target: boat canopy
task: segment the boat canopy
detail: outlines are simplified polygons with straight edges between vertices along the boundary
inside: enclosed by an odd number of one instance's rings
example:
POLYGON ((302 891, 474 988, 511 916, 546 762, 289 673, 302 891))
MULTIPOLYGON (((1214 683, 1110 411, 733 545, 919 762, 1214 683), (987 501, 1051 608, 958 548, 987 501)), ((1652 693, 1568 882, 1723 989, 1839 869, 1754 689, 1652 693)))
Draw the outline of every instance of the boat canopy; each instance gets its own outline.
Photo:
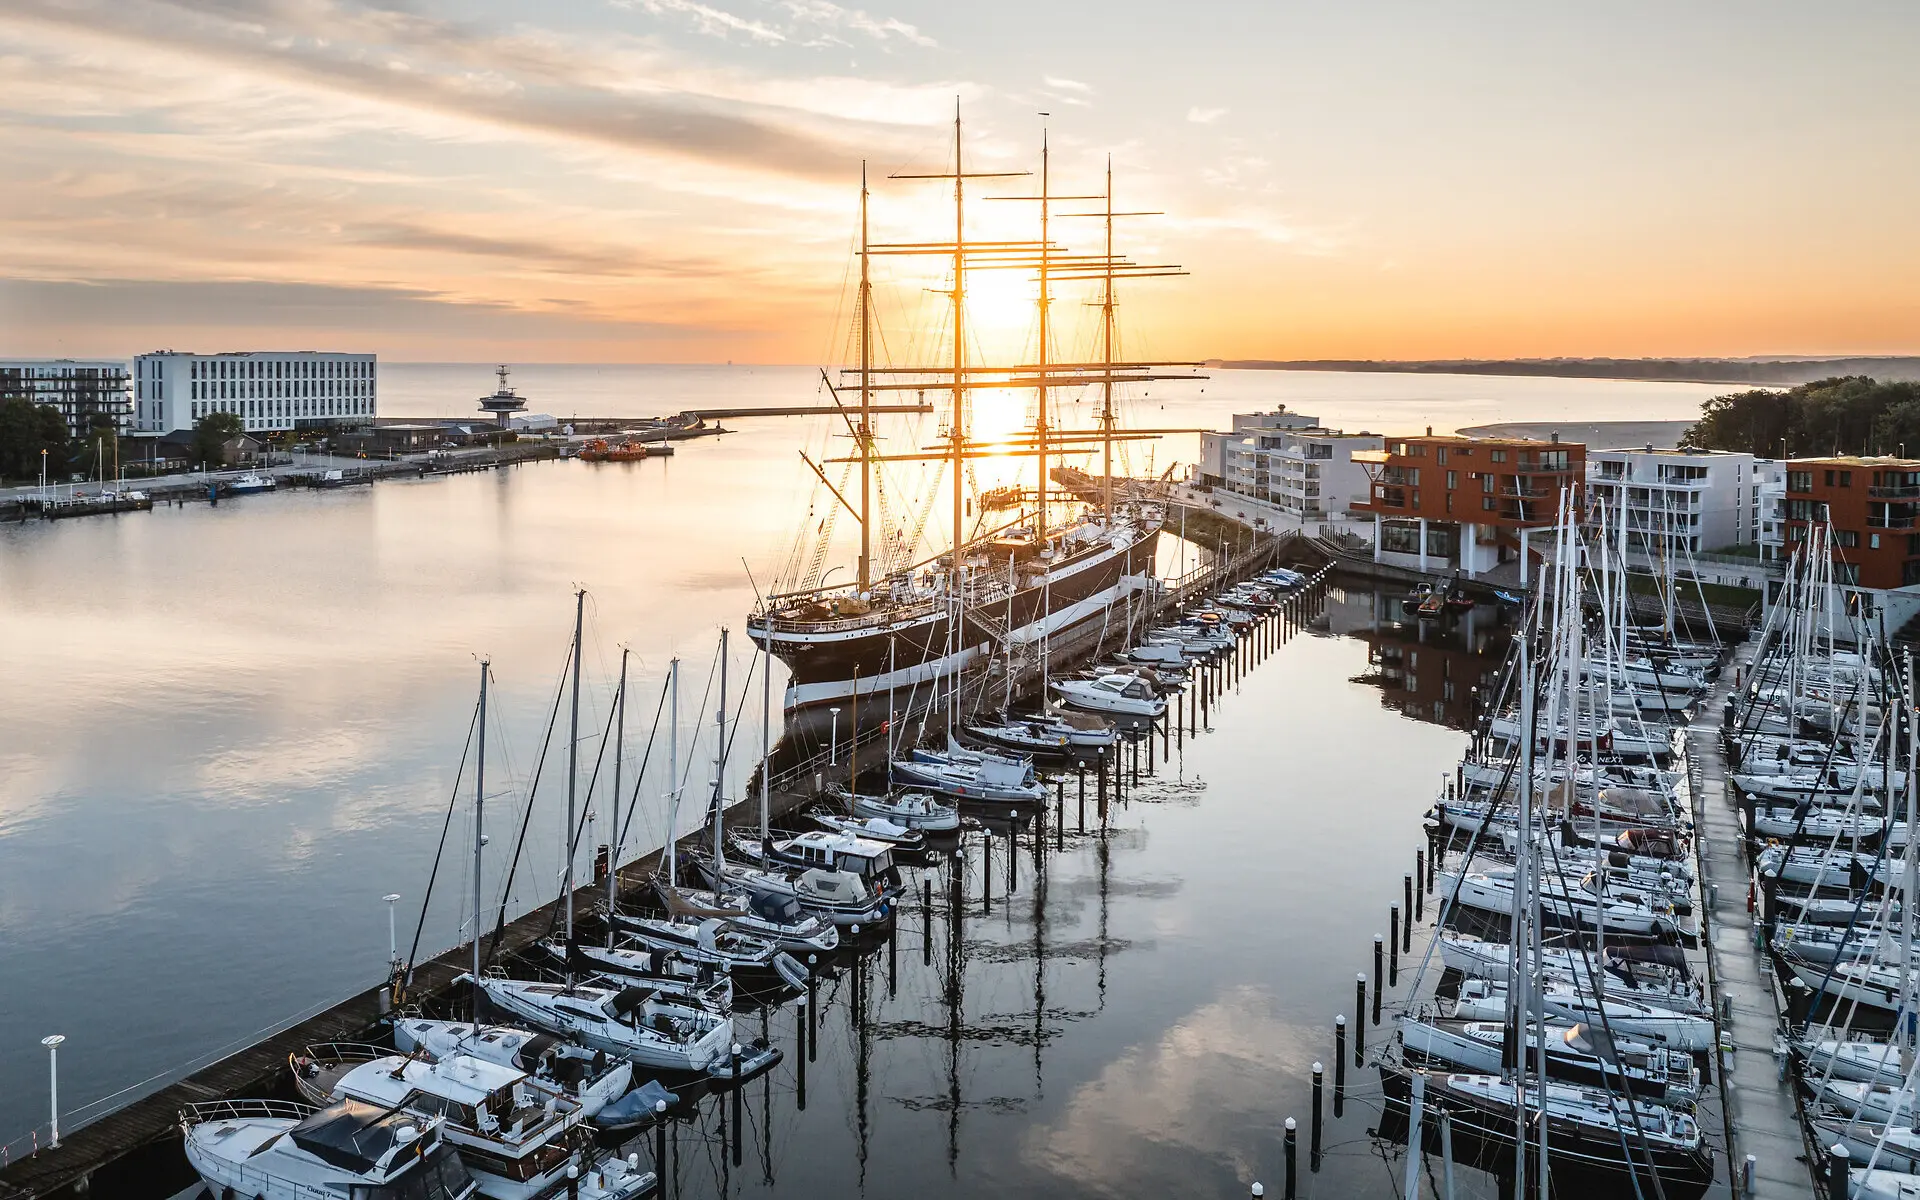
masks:
POLYGON ((293 1127, 289 1135, 296 1146, 331 1165, 361 1175, 373 1173, 396 1148, 417 1142, 422 1134, 418 1117, 385 1107, 347 1100, 308 1116, 293 1127))

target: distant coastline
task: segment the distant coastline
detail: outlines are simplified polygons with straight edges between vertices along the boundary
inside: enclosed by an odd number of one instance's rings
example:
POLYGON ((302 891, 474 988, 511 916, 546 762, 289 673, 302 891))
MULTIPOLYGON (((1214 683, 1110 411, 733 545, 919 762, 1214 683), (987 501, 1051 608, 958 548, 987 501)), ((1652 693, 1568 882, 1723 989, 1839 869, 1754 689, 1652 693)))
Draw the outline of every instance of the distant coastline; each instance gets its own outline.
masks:
POLYGON ((1717 359, 1711 358, 1652 359, 1587 358, 1415 360, 1212 360, 1207 365, 1227 369, 1457 374, 1611 379, 1739 385, 1788 386, 1836 376, 1866 375, 1882 380, 1920 380, 1920 356, 1862 356, 1858 357, 1717 359))

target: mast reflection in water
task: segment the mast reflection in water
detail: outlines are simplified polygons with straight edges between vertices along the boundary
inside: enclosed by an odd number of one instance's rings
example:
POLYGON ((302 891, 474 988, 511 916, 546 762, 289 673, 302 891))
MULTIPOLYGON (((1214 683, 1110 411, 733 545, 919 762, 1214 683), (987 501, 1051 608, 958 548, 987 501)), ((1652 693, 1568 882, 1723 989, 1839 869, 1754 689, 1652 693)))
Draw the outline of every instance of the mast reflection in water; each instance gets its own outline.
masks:
MULTIPOLYGON (((1333 1014, 1351 1013, 1354 972, 1370 969, 1371 940, 1413 859, 1434 778, 1457 759, 1476 688, 1497 673, 1506 633, 1496 610, 1425 630, 1400 618, 1397 593, 1335 588, 1320 619, 1218 695, 1196 736, 1155 736, 1152 772, 1142 743, 1140 784, 1110 791, 1103 819, 1096 780, 1066 776, 1039 818, 972 829, 937 862, 912 866, 890 939, 841 956, 818 992, 818 1057, 807 1062, 804 1018, 792 1005, 742 1019, 742 1032, 762 1032, 788 1052, 783 1065, 747 1091, 744 1138, 735 1139, 729 1098, 707 1098, 693 1118, 676 1124, 666 1171, 668 1196, 787 1195, 1241 1196, 1256 1178, 1281 1195, 1283 1119, 1299 1118, 1301 1193, 1395 1196, 1404 1148, 1369 1136, 1380 1114, 1377 1077, 1350 1067, 1342 1117, 1330 1120, 1316 1178, 1307 1151, 1309 1063, 1332 1060, 1333 1014)), ((1462 1170, 1458 1196, 1495 1195, 1496 1181, 1462 1170)), ((1371 1046, 1386 1040, 1396 993, 1389 988, 1386 1023, 1366 1028, 1371 1046)), ((651 1162, 650 1136, 628 1147, 651 1162)))

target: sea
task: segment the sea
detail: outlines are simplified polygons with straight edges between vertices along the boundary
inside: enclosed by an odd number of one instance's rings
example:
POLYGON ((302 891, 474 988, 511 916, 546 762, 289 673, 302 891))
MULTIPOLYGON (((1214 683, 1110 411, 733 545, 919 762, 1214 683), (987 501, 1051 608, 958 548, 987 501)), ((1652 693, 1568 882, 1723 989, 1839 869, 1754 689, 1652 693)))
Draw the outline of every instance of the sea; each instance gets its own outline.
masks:
MULTIPOLYGON (((586 602, 578 785, 602 835, 612 818, 609 715, 622 660, 630 678, 624 766, 633 850, 659 846, 668 828, 669 743, 693 787, 740 795, 760 754, 759 667, 741 627, 757 593, 845 568, 857 530, 800 455, 839 482, 851 442, 838 416, 724 419, 727 434, 680 443, 675 457, 620 464, 542 461, 496 472, 251 497, 102 518, 0 525, 0 1153, 17 1157, 47 1135, 47 1034, 60 1034, 60 1106, 68 1129, 384 978, 390 953, 430 955, 466 939, 469 857, 451 848, 423 905, 440 844, 470 845, 468 735, 484 662, 494 679, 488 721, 486 922, 551 900, 561 881, 568 712, 554 716, 580 589, 586 602), (736 733, 723 763, 714 735, 722 628, 736 733), (511 892, 501 893, 509 833, 525 817, 528 837, 511 892), (673 660, 681 678, 678 731, 659 717, 673 660)), ((1354 1017, 1352 988, 1420 847, 1419 819, 1465 744, 1466 696, 1500 651, 1494 630, 1428 636, 1398 626, 1396 597, 1343 584, 1324 618, 1246 676, 1107 818, 1079 824, 1071 785, 1058 846, 976 836, 964 858, 931 869, 936 897, 962 872, 961 915, 903 913, 894 954, 868 960, 862 1020, 853 1021, 851 971, 830 984, 801 1109, 791 1008, 746 1020, 788 1051, 788 1061, 748 1092, 743 1163, 722 1150, 712 1106, 674 1128, 672 1195, 1242 1196, 1257 1178, 1276 1196, 1284 1118, 1307 1120, 1309 1063, 1330 1058, 1334 1014, 1354 1017)), ((1132 428, 1224 429, 1233 413, 1287 406, 1333 428, 1399 433, 1507 422, 1688 421, 1716 386, 1475 376, 1216 371, 1127 399, 1121 417, 1132 428)), ((559 417, 640 417, 700 408, 830 403, 818 370, 798 367, 523 364, 512 372, 529 410, 559 417)), ((1368 1136, 1379 1083, 1357 1077, 1301 1194, 1398 1195, 1400 1158, 1368 1136)), ((491 364, 385 363, 378 379, 383 415, 466 416, 495 383, 491 364)), ((940 537, 937 465, 903 461, 882 473, 888 545, 940 537)), ((1191 432, 1128 445, 1121 466, 1134 475, 1184 471, 1198 450, 1191 432)), ((942 416, 887 417, 882 450, 904 456, 933 444, 942 416)), ((1003 396, 971 414, 974 429, 1013 429, 1032 401, 1003 396)), ((1097 397, 1057 397, 1056 422, 1090 425, 1097 397)), ((1013 478, 1014 463, 988 463, 970 486, 1013 478)))

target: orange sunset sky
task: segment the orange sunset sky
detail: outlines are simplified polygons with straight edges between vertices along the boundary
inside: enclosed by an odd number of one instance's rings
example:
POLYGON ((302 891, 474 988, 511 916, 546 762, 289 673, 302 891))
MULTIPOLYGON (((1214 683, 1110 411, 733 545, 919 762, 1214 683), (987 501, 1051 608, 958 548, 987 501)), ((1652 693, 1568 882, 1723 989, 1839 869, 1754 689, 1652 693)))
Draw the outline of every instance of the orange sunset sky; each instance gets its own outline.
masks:
MULTIPOLYGON (((950 230, 950 200, 931 185, 886 182, 887 174, 944 168, 956 96, 967 118, 970 169, 1036 170, 1043 122, 1050 130, 1056 191, 1094 191, 1111 155, 1120 206, 1166 213, 1126 223, 1119 246, 1141 261, 1182 263, 1193 274, 1128 290, 1129 348, 1176 356, 1264 358, 1898 353, 1920 351, 1920 112, 1909 80, 1920 41, 1920 5, 1859 3, 1058 3, 776 0, 0 0, 0 355, 125 355, 148 349, 356 348, 400 359, 827 362, 843 356, 860 163, 872 164, 876 237, 928 239, 950 230)), ((890 263, 882 277, 895 355, 940 318, 926 298, 939 280, 890 263)), ((980 337, 1013 346, 1027 331, 1026 283, 982 283, 980 337)), ((1031 236, 1032 206, 974 204, 969 229, 981 237, 1031 236)), ((1092 223, 1057 230, 1068 248, 1095 249, 1092 223)), ((1008 180, 981 195, 1028 191, 1033 180, 1008 180)))

